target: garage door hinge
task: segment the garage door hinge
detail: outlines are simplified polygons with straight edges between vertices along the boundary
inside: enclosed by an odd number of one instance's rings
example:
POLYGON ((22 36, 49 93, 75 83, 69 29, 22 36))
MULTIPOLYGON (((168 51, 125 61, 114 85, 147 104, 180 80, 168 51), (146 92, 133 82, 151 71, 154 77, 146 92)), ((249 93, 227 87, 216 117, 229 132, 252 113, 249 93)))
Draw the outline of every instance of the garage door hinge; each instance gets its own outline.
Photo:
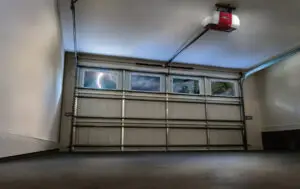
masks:
POLYGON ((70 117, 74 114, 71 112, 66 112, 64 115, 67 117, 70 117))

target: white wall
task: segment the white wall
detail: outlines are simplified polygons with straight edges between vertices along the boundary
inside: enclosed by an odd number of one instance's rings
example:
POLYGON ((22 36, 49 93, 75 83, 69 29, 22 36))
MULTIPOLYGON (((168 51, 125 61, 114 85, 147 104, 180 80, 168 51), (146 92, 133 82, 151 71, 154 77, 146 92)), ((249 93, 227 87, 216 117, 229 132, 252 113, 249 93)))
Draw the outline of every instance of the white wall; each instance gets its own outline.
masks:
POLYGON ((281 62, 270 67, 255 74, 259 95, 261 106, 261 113, 263 117, 263 131, 291 130, 296 129, 300 129, 300 53, 299 53, 281 62))
POLYGON ((0 3, 0 54, 1 58, 0 69, 0 121, 1 125, 0 130, 0 157, 32 152, 52 148, 54 143, 58 142, 61 98, 62 90, 63 66, 63 54, 61 43, 61 33, 56 0, 1 0, 0 3))

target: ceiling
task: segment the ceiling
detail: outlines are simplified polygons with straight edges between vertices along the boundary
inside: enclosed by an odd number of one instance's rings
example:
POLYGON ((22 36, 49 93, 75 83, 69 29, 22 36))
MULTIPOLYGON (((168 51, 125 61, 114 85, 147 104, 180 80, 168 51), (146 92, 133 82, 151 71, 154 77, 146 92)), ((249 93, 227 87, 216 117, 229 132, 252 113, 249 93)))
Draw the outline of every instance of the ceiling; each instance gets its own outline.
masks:
MULTIPOLYGON (((79 51, 88 53, 166 61, 172 57, 179 47, 194 35, 202 31, 201 23, 204 18, 212 13, 216 2, 227 2, 229 1, 201 0, 79 0, 76 5, 77 15, 77 30, 79 51)), ((300 0, 239 0, 232 1, 238 8, 235 13, 240 17, 241 25, 240 29, 231 33, 226 33, 211 31, 207 33, 194 44, 175 59, 175 62, 231 68, 237 68, 248 69, 275 55, 279 54, 292 48, 300 44, 300 16, 299 12, 300 8, 300 0)), ((61 19, 63 31, 64 45, 65 49, 69 51, 73 51, 72 28, 72 18, 70 8, 70 0, 60 0, 61 19)))

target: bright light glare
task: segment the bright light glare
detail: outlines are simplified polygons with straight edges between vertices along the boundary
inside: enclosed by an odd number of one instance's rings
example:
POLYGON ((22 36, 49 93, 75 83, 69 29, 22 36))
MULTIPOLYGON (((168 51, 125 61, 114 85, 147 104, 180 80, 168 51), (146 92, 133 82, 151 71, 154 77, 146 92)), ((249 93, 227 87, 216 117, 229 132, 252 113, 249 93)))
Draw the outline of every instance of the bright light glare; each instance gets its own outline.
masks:
POLYGON ((97 84, 98 88, 102 89, 101 81, 104 74, 101 72, 100 72, 97 77, 97 84))

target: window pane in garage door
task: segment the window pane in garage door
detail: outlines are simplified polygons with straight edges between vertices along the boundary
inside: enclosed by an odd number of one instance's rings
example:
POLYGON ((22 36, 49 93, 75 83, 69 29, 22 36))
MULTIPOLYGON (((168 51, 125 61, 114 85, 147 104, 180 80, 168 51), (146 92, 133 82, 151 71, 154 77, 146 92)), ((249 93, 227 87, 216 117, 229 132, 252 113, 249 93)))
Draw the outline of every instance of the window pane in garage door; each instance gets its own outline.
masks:
POLYGON ((232 97, 236 96, 236 90, 235 83, 228 81, 223 81, 213 80, 211 83, 211 94, 215 96, 232 96, 232 97))
POLYGON ((113 72, 102 70, 104 71, 96 71, 88 70, 84 72, 84 78, 83 87, 87 88, 98 89, 105 89, 114 90, 118 88, 118 74, 113 72))
POLYGON ((193 94, 199 94, 200 92, 200 84, 199 80, 187 78, 178 78, 176 77, 172 79, 172 92, 176 93, 193 94))
POLYGON ((162 79, 162 76, 156 75, 147 74, 137 73, 131 73, 131 90, 138 91, 144 91, 155 92, 159 92, 163 91, 161 83, 162 79))

